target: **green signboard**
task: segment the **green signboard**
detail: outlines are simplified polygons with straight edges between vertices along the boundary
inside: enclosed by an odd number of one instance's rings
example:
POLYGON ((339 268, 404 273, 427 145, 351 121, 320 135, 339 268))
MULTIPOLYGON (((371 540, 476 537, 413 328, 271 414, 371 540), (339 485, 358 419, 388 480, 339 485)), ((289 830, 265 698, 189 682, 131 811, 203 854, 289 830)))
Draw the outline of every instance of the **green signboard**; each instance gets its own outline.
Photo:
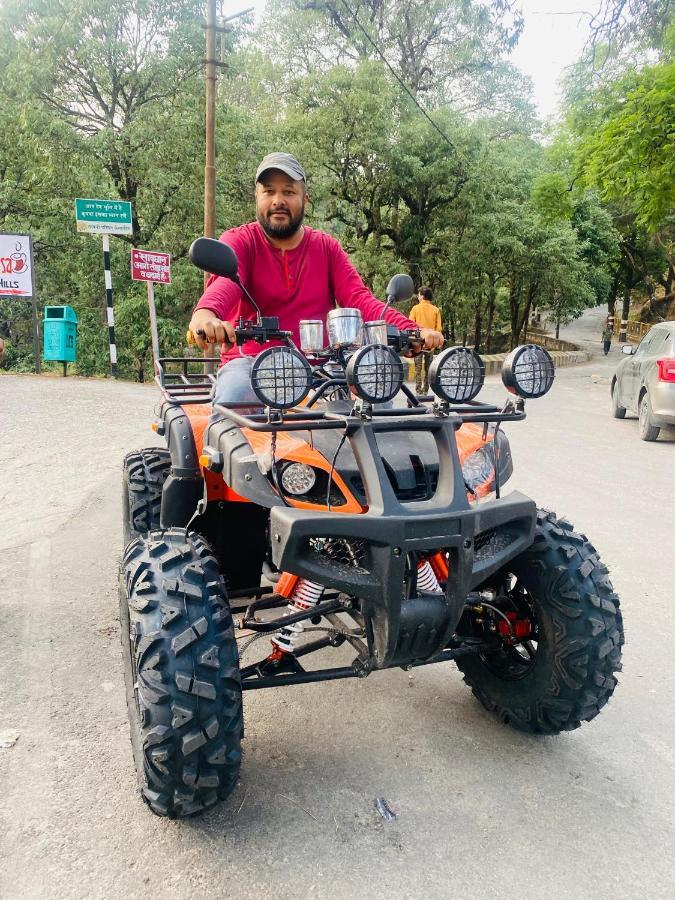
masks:
POLYGON ((130 202, 114 200, 96 199, 75 199, 75 208, 77 231, 82 233, 97 234, 132 235, 132 207, 130 202))

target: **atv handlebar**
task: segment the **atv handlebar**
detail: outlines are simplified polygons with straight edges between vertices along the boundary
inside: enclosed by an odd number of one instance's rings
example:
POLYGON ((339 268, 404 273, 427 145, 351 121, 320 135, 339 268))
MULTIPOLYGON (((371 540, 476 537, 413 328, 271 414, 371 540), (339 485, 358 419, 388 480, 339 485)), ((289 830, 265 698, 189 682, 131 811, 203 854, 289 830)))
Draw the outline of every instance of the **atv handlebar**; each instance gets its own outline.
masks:
MULTIPOLYGON (((235 328, 236 343, 239 347, 248 341, 254 341, 261 344, 273 340, 288 340, 291 336, 291 332, 279 329, 279 322, 277 317, 260 317, 258 322, 247 320, 241 317, 235 328)), ((199 329, 196 334, 188 330, 186 336, 187 344, 192 345, 197 344, 197 336, 203 339, 206 337, 205 332, 199 329)))
MULTIPOLYGON (((277 317, 261 317, 259 322, 245 320, 241 317, 235 328, 236 345, 240 346, 249 340, 262 344, 272 340, 281 340, 289 344, 292 333, 279 329, 279 322, 277 317)), ((388 343, 398 354, 408 357, 417 356, 423 349, 424 341, 418 329, 401 330, 392 325, 387 325, 388 343)), ((199 329, 196 334, 188 329, 186 336, 187 345, 197 345, 197 337, 206 338, 205 332, 199 329)), ((330 347, 325 352, 330 354, 330 347)))

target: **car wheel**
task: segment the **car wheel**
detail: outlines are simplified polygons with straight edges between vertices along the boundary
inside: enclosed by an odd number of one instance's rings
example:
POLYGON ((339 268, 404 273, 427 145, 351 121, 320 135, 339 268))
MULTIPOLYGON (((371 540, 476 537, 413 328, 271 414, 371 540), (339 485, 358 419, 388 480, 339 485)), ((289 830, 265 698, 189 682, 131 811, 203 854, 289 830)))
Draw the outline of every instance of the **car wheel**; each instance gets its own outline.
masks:
POLYGON ((611 403, 613 418, 622 419, 626 416, 626 408, 621 405, 618 401, 618 384, 616 380, 612 383, 611 392, 611 403))
POLYGON ((648 394, 646 391, 640 399, 639 408, 639 431, 641 440, 651 442, 656 441, 660 432, 660 427, 651 424, 652 412, 648 394))

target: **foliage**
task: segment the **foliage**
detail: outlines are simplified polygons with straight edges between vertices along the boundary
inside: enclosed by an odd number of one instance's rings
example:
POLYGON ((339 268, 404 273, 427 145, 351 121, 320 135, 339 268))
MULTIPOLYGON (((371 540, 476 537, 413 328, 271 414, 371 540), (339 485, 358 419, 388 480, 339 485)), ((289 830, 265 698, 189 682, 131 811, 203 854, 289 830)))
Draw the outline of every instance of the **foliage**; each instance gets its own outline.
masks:
POLYGON ((675 83, 675 61, 645 68, 639 72, 630 72, 609 86, 598 99, 592 115, 586 115, 580 129, 580 139, 577 151, 577 167, 583 184, 596 186, 602 199, 611 203, 620 203, 633 214, 636 224, 651 232, 658 231, 675 208, 675 83))
MULTIPOLYGON (((393 271, 406 271, 433 287, 450 338, 486 349, 520 340, 531 310, 548 306, 561 323, 588 305, 614 299, 631 253, 646 285, 667 254, 660 242, 667 232, 669 157, 664 122, 672 110, 672 76, 660 64, 622 75, 616 86, 578 81, 565 128, 547 150, 540 143, 527 81, 507 60, 524 24, 513 0, 274 0, 259 28, 228 32, 223 39, 229 67, 218 75, 216 219, 222 230, 252 218, 252 173, 263 154, 282 147, 300 156, 308 173, 311 200, 307 221, 338 236, 375 292, 381 294, 393 271), (617 159, 629 162, 617 174, 617 159)), ((184 328, 203 281, 186 259, 188 245, 202 230, 203 139, 202 2, 186 0, 6 0, 0 11, 0 97, 8 126, 0 135, 0 229, 32 232, 40 302, 73 304, 79 316, 78 372, 103 375, 109 368, 100 241, 74 232, 74 197, 112 197, 133 203, 133 235, 111 240, 119 366, 124 375, 143 380, 152 372, 145 286, 130 281, 129 247, 166 250, 172 254, 172 285, 156 287, 160 345, 167 354, 183 352, 184 328)), ((5 366, 28 369, 33 351, 29 303, 0 300, 0 334, 10 336, 5 366)))
POLYGON ((568 81, 566 119, 556 138, 557 152, 565 154, 571 186, 577 192, 593 189, 608 210, 620 239, 607 299, 611 310, 617 296, 622 295, 622 317, 626 319, 633 290, 637 290, 648 297, 651 316, 659 319, 673 297, 675 270, 673 243, 675 232, 675 64, 675 27, 672 2, 621 2, 617 0, 605 6, 607 44, 598 56, 586 53, 568 81))

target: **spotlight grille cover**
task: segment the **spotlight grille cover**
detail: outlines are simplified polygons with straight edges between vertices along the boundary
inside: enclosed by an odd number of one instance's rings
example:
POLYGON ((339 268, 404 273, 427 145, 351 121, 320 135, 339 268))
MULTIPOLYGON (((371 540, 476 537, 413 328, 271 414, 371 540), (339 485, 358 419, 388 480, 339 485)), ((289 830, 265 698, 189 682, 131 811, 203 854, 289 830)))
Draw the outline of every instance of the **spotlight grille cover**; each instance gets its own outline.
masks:
POLYGON ((399 391, 403 383, 403 365, 397 354, 387 346, 376 344, 361 347, 351 358, 347 366, 346 375, 348 383, 362 399, 372 403, 385 402, 392 399, 399 391))
POLYGON ((531 344, 516 347, 504 361, 502 369, 502 379, 504 384, 509 391, 526 399, 541 397, 551 389, 555 375, 555 368, 552 358, 544 348, 531 344))
POLYGON ((484 383, 485 367, 479 355, 473 349, 457 346, 446 349, 434 358, 429 369, 429 384, 433 392, 442 399, 452 403, 459 403, 471 401, 479 392, 484 383))
POLYGON ((300 403, 305 397, 310 389, 312 376, 310 365, 302 355, 290 347, 272 347, 263 351, 255 358, 251 372, 251 385, 255 394, 265 405, 280 409, 288 409, 300 403))

